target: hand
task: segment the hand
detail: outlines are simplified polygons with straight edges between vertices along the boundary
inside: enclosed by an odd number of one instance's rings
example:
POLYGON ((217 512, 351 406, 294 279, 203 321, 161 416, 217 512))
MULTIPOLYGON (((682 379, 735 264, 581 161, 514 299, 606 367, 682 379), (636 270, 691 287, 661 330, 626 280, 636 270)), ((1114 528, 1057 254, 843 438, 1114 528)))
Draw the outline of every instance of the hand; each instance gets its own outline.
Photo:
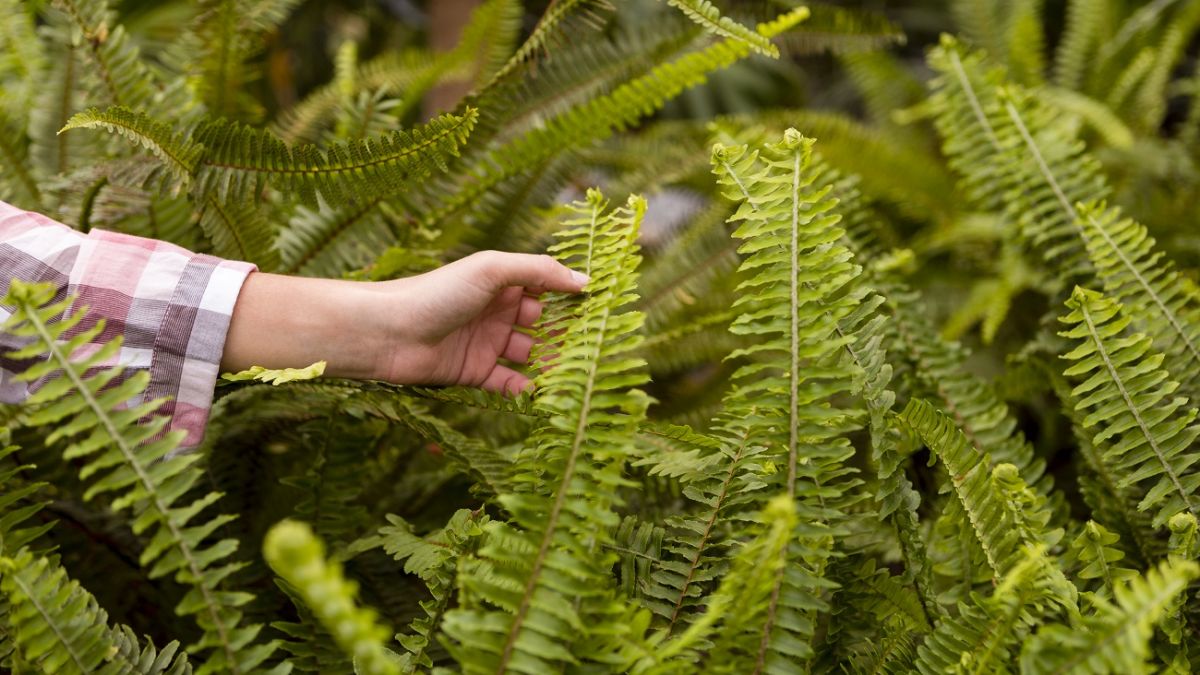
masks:
POLYGON ((510 394, 520 393, 530 385, 529 378, 499 361, 527 363, 534 339, 516 328, 530 328, 542 313, 542 304, 536 297, 547 291, 579 292, 587 282, 587 277, 566 267, 549 256, 489 251, 478 253, 422 275, 390 282, 387 291, 392 307, 388 313, 394 348, 385 350, 379 378, 398 383, 418 383, 472 386, 510 394))
POLYGON ((529 378, 500 361, 526 363, 534 340, 516 328, 532 326, 543 309, 536 297, 545 291, 580 292, 588 279, 545 255, 481 252, 417 277, 377 283, 302 278, 260 273, 251 274, 242 287, 228 332, 221 367, 223 371, 239 371, 256 364, 268 368, 303 367, 320 360, 327 360, 326 374, 339 377, 384 380, 400 384, 467 385, 512 394, 528 388, 529 378))

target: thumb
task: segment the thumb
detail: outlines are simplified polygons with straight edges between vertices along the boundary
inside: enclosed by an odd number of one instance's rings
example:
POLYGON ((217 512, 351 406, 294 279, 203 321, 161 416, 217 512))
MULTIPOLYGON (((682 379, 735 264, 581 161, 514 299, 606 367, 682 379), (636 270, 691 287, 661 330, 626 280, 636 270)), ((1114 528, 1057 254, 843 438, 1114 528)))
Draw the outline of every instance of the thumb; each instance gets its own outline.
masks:
POLYGON ((572 270, 548 255, 513 253, 494 251, 484 251, 470 256, 463 261, 473 273, 477 274, 490 285, 496 288, 519 286, 563 292, 580 292, 589 280, 586 275, 572 270))

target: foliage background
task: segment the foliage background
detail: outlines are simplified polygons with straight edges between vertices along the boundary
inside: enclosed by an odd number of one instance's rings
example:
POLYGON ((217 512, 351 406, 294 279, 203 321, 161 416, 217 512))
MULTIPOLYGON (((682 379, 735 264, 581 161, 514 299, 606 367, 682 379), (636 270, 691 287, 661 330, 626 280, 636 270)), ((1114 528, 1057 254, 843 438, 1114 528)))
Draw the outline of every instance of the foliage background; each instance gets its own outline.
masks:
MULTIPOLYGON (((479 248, 543 250, 563 213, 552 207, 580 198, 594 184, 619 201, 630 191, 647 195, 641 302, 647 317, 652 421, 707 429, 738 365, 722 357, 745 342, 727 334, 737 257, 724 222, 731 209, 716 193, 708 161, 712 138, 755 142, 791 126, 819 139, 818 151, 833 169, 861 176, 859 188, 877 216, 874 237, 896 276, 919 293, 918 310, 945 339, 962 341, 962 371, 994 387, 1056 488, 1056 519, 1070 516, 1079 527, 1094 513, 1081 491, 1079 442, 1051 379, 1035 374, 1053 336, 1046 323, 1063 312, 1058 270, 1020 248, 1011 214, 964 189, 936 127, 927 53, 945 32, 987 49, 991 63, 1006 66, 1009 79, 1061 111, 1098 161, 1113 203, 1145 225, 1187 280, 1196 281, 1200 255, 1196 213, 1199 118, 1196 32, 1200 17, 1193 2, 962 2, 871 2, 816 5, 816 26, 779 39, 782 59, 743 59, 611 137, 587 137, 537 167, 546 180, 506 180, 452 217, 366 227, 321 239, 319 218, 285 198, 263 209, 271 227, 292 232, 295 255, 283 252, 285 270, 313 275, 385 278, 419 271, 479 248), (1066 45, 1075 5, 1097 13, 1112 34, 1141 11, 1145 21, 1101 58, 1105 45, 1066 45)), ((245 614, 264 624, 281 617, 307 623, 256 554, 269 526, 290 514, 309 520, 388 624, 402 626, 421 616, 426 581, 396 572, 396 562, 378 546, 347 552, 395 514, 422 535, 445 525, 458 510, 479 508, 478 476, 455 465, 453 445, 464 435, 503 450, 518 446, 532 423, 492 409, 496 401, 462 401, 463 393, 399 393, 404 408, 381 413, 379 400, 347 404, 323 389, 223 387, 205 452, 204 488, 223 491, 222 510, 240 515, 227 529, 242 542, 240 586, 255 594, 245 614)), ((426 121, 437 106, 480 82, 414 86, 416 101, 401 86, 378 99, 356 98, 372 58, 427 46, 432 41, 429 7, 404 0, 381 2, 300 2, 283 22, 258 34, 236 97, 222 98, 227 117, 284 130, 299 105, 334 83, 351 91, 301 137, 327 144, 426 121)), ((177 638, 186 645, 200 635, 193 619, 172 613, 187 587, 150 580, 137 561, 143 544, 124 517, 83 502, 81 480, 43 446, 39 431, 17 425, 13 437, 22 450, 7 461, 44 467, 24 478, 45 481, 48 504, 34 518, 58 524, 47 536, 69 571, 117 621, 161 645, 177 638)), ((571 39, 551 43, 531 60, 502 123, 527 130, 566 105, 613 91, 619 82, 666 60, 670 50, 654 42, 654 34, 685 35, 690 25, 665 3, 646 1, 595 7, 594 22, 571 27, 581 34, 623 40, 612 54, 589 54, 571 39)), ((194 3, 140 1, 115 4, 120 21, 151 64, 171 70, 178 38, 200 11, 194 3)), ((74 226, 95 176, 86 172, 94 157, 125 157, 127 147, 101 140, 47 191, 46 210, 74 226)), ((682 485, 663 471, 632 471, 638 489, 624 490, 625 512, 658 523, 687 504, 682 485)), ((925 498, 918 510, 928 529, 941 511, 944 481, 921 442, 910 442, 905 473, 925 498)), ((435 174, 406 208, 424 219, 470 182, 435 174)), ((123 194, 104 190, 92 224, 145 233, 145 225, 120 210, 123 194)), ((798 3, 732 0, 720 3, 723 13, 749 26, 798 3)), ((902 396, 921 396, 920 360, 909 354, 894 361, 902 396)), ((196 249, 222 253, 220 242, 193 229, 161 233, 196 249)), ((526 2, 516 35, 528 37, 549 6, 526 2)), ((396 69, 410 86, 420 69, 407 61, 396 69)), ((898 552, 888 548, 878 557, 899 571, 898 552)), ((877 469, 858 455, 850 461, 868 477, 877 469)), ((963 589, 949 588, 947 604, 967 597, 963 589)), ((647 538, 638 532, 620 534, 626 545, 647 538)))

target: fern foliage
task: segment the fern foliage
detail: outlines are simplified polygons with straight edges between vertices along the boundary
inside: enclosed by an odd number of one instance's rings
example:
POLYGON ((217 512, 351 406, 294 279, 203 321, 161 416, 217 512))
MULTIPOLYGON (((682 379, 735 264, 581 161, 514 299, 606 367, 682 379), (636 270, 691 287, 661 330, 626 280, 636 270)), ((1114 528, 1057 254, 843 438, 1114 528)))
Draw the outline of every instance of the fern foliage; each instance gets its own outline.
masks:
POLYGON ((161 434, 166 418, 160 416, 143 425, 138 420, 154 413, 162 401, 136 402, 147 383, 145 373, 119 380, 120 369, 97 367, 115 354, 120 342, 114 341, 90 355, 77 358, 78 349, 101 333, 103 322, 84 327, 85 312, 64 315, 72 300, 53 301, 55 293, 50 285, 30 285, 14 279, 5 300, 16 309, 5 330, 28 341, 28 345, 13 353, 14 357, 43 359, 20 376, 27 382, 55 375, 29 399, 37 408, 27 423, 57 426, 47 438, 48 443, 67 442, 64 457, 80 460, 79 476, 89 484, 84 497, 108 496, 112 508, 134 511, 133 531, 150 537, 138 560, 153 578, 170 576, 190 589, 175 610, 195 617, 204 634, 190 649, 210 651, 199 672, 223 671, 242 672, 258 668, 274 649, 273 642, 251 645, 262 626, 243 623, 241 607, 251 596, 227 589, 228 578, 242 566, 230 559, 238 544, 233 538, 212 542, 210 536, 231 517, 222 515, 200 515, 221 496, 212 492, 186 502, 181 499, 200 479, 195 455, 171 454, 180 442, 179 433, 161 434))

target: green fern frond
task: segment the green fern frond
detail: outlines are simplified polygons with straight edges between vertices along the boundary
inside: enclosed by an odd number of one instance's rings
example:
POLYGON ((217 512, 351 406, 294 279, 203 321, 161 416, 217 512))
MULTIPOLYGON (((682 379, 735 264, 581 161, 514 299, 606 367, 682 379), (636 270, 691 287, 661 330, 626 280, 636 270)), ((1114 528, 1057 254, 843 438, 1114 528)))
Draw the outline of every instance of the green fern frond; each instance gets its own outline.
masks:
POLYGON ((535 429, 517 460, 516 491, 501 495, 498 502, 512 514, 512 524, 489 523, 477 563, 459 577, 461 607, 446 614, 444 625, 452 654, 467 673, 542 670, 558 664, 611 658, 609 641, 631 629, 627 611, 617 599, 608 570, 616 557, 603 548, 619 521, 614 511, 624 465, 633 452, 632 439, 649 399, 634 387, 647 381, 643 362, 632 355, 638 346, 642 315, 631 311, 640 258, 635 240, 646 202, 632 197, 628 206, 610 211, 603 196, 593 189, 585 202, 575 203, 552 250, 561 260, 591 276, 582 301, 549 303, 538 326, 545 343, 534 356, 550 359, 537 378, 535 406, 552 414, 535 429))
POLYGON ((160 435, 168 418, 154 415, 162 401, 139 402, 149 377, 143 372, 120 381, 121 369, 101 367, 120 349, 118 340, 85 357, 76 357, 77 350, 98 336, 104 324, 83 328, 84 311, 62 316, 72 300, 52 302, 54 291, 50 285, 31 285, 13 279, 4 302, 16 308, 4 331, 30 342, 10 355, 14 358, 42 360, 20 375, 25 382, 56 375, 29 398, 28 425, 58 425, 47 437, 47 443, 70 441, 63 457, 79 461, 80 477, 89 484, 84 499, 111 494, 113 510, 128 510, 138 514, 132 524, 133 533, 150 535, 139 561, 154 579, 168 575, 191 587, 176 609, 180 615, 194 615, 204 634, 191 650, 212 650, 199 672, 247 672, 260 666, 274 652, 274 643, 251 645, 262 626, 241 624, 241 607, 251 596, 226 590, 227 578, 242 566, 229 560, 238 544, 230 538, 211 543, 211 535, 232 518, 226 515, 198 517, 221 496, 214 492, 187 503, 179 503, 201 477, 194 465, 200 456, 173 453, 180 442, 179 434, 160 435))
POLYGON ((353 660, 355 671, 367 675, 398 675, 400 671, 398 660, 383 646, 389 631, 376 622, 375 612, 359 607, 356 602, 357 586, 346 580, 339 564, 326 560, 322 543, 303 522, 285 520, 272 527, 264 538, 263 555, 271 568, 294 588, 321 623, 332 635, 349 659, 353 660))
POLYGON ((1070 328, 1060 333, 1076 346, 1062 357, 1071 362, 1064 375, 1082 380, 1071 393, 1076 408, 1088 413, 1082 424, 1094 433, 1093 444, 1102 449, 1103 457, 1124 486, 1136 485, 1145 494, 1138 508, 1145 511, 1155 507, 1154 526, 1163 526, 1173 515, 1185 511, 1196 513, 1200 506, 1192 494, 1200 484, 1200 474, 1191 468, 1200 458, 1200 454, 1188 448, 1200 433, 1200 426, 1195 425, 1196 410, 1187 406, 1185 398, 1171 396, 1178 386, 1162 367, 1163 356, 1153 350, 1151 340, 1143 334, 1127 331, 1131 321, 1118 303, 1095 292, 1077 287, 1066 305, 1071 311, 1059 320, 1070 328))
POLYGON ((213 253, 224 258, 247 261, 256 264, 262 271, 269 272, 277 270, 280 266, 280 255, 274 244, 273 231, 260 207, 251 201, 235 201, 223 202, 211 195, 204 198, 198 215, 200 227, 213 246, 213 253))
POLYGON ((154 121, 142 114, 115 107, 106 111, 91 110, 74 117, 63 129, 100 128, 116 132, 149 149, 181 182, 192 181, 194 193, 201 196, 215 194, 225 201, 254 198, 264 183, 297 196, 304 203, 315 207, 318 193, 330 204, 368 202, 395 192, 405 182, 426 176, 436 168, 443 168, 466 140, 478 115, 474 109, 467 109, 463 115, 443 115, 411 131, 396 131, 384 137, 330 146, 323 151, 309 144, 290 148, 268 132, 224 121, 213 121, 200 126, 189 138, 173 133, 167 125, 154 121))
POLYGON ((777 41, 783 54, 794 57, 821 53, 844 54, 881 50, 893 45, 904 44, 906 37, 902 28, 882 13, 858 7, 850 8, 821 3, 810 7, 810 17, 801 29, 781 35, 777 41))
POLYGON ((478 511, 458 510, 444 527, 423 537, 414 535, 410 524, 395 516, 388 516, 390 525, 380 528, 378 535, 382 548, 398 562, 403 562, 405 573, 416 575, 424 582, 432 597, 420 604, 425 615, 411 621, 407 633, 396 635, 397 639, 408 653, 402 656, 401 672, 410 673, 433 667, 428 651, 433 642, 445 613, 451 608, 460 562, 475 550, 489 520, 487 516, 478 511))
MULTIPOLYGON (((1084 526, 1080 534, 1071 544, 1072 553, 1080 568, 1076 575, 1083 581, 1099 580, 1099 585, 1095 590, 1110 597, 1117 582, 1126 581, 1137 575, 1135 570, 1120 566, 1120 562, 1125 556, 1123 551, 1112 546, 1120 540, 1119 536, 1109 531, 1097 522, 1089 520, 1084 526)), ((1080 589, 1087 589, 1085 585, 1079 583, 1080 589)))
POLYGON ((0 197, 18 206, 22 205, 30 209, 38 209, 42 202, 41 191, 31 169, 27 134, 16 123, 5 110, 0 109, 0 197))
POLYGON ((1037 545, 1023 548, 1016 562, 999 582, 990 597, 972 597, 970 603, 960 603, 958 617, 945 617, 919 648, 914 670, 925 675, 932 675, 949 672, 983 675, 990 673, 1011 673, 1017 647, 1040 621, 1045 610, 1037 608, 1052 591, 1047 584, 1048 571, 1054 565, 1037 545))
POLYGON ((666 0, 667 4, 677 9, 707 32, 722 37, 743 42, 757 53, 775 58, 779 58, 779 49, 764 35, 748 28, 731 18, 722 15, 719 9, 708 0, 666 0))
POLYGON ((702 648, 712 642, 711 635, 738 635, 760 622, 786 558, 784 554, 796 526, 794 502, 780 494, 769 501, 756 522, 756 535, 740 548, 733 557, 717 588, 709 597, 703 614, 675 639, 667 640, 654 655, 655 665, 644 669, 634 667, 633 672, 660 673, 690 673, 701 667, 704 672, 723 672, 743 669, 744 665, 730 649, 731 642, 718 640, 714 649, 705 653, 702 648))
MULTIPOLYGON (((13 479, 36 467, 28 464, 20 464, 0 469, 0 487, 5 488, 0 495, 0 536, 0 555, 13 555, 47 532, 54 526, 54 522, 50 521, 37 525, 25 524, 28 520, 36 515, 44 508, 45 504, 37 499, 40 491, 47 485, 43 482, 24 483, 13 479)), ((17 450, 16 446, 0 447, 0 462, 12 457, 17 450)), ((7 435, 7 429, 0 429, 0 433, 7 435)))
POLYGON ((119 22, 114 11, 109 8, 107 0, 54 0, 53 5, 63 13, 71 26, 71 39, 87 57, 94 70, 104 101, 110 105, 139 109, 152 104, 160 86, 153 74, 143 61, 139 49, 119 22))
MULTIPOLYGON (((606 95, 597 97, 552 118, 521 136, 493 149, 472 168, 472 180, 450 198, 432 207, 425 217, 426 226, 433 227, 467 207, 504 181, 538 167, 563 150, 605 138, 659 108, 681 92, 704 81, 706 74, 729 66, 751 54, 749 47, 741 41, 723 40, 704 49, 686 54, 673 61, 656 67, 645 75, 622 84, 606 95)), ((767 37, 779 36, 808 17, 808 9, 800 8, 782 15, 774 21, 758 25, 758 32, 767 37)))
POLYGON ((278 242, 283 271, 314 276, 339 276, 349 270, 361 268, 371 263, 382 249, 395 242, 399 218, 388 201, 376 199, 335 209, 324 204, 314 210, 300 205, 279 235, 278 242))
POLYGON ((23 659, 41 672, 87 675, 119 675, 134 674, 157 675, 189 675, 192 671, 185 654, 178 651, 178 643, 172 642, 159 653, 150 643, 140 649, 132 631, 126 627, 108 628, 106 612, 97 605, 96 600, 60 567, 46 558, 37 557, 25 549, 12 555, 0 557, 0 590, 8 600, 8 613, 4 618, 6 627, 23 659))
POLYGON ((1096 597, 1096 612, 1069 625, 1055 624, 1044 627, 1025 645, 1021 657, 1022 671, 1053 674, 1144 673, 1155 672, 1145 663, 1150 654, 1149 642, 1155 624, 1162 619, 1173 599, 1185 589, 1200 573, 1200 566, 1190 561, 1167 561, 1115 588, 1115 602, 1096 597))
POLYGON ((1193 291, 1193 287, 1184 285, 1174 265, 1155 245, 1155 241, 1143 225, 1122 216, 1118 208, 1099 203, 1077 205, 1089 255, 1104 285, 1105 295, 1121 305, 1138 324, 1138 329, 1153 338, 1155 349, 1164 354, 1163 368, 1181 383, 1184 393, 1191 397, 1200 394, 1200 299, 1193 291))
POLYGON ((825 606, 821 593, 834 584, 824 577, 833 539, 848 498, 846 492, 858 482, 844 463, 854 451, 840 434, 847 429, 847 412, 830 407, 830 398, 852 389, 862 375, 841 360, 844 349, 856 336, 838 334, 839 323, 851 315, 859 298, 849 290, 860 270, 839 240, 843 233, 819 165, 812 164, 812 141, 790 128, 782 141, 754 152, 743 147, 713 147, 713 169, 724 194, 740 205, 731 220, 741 221, 733 236, 744 240, 739 250, 745 257, 731 331, 753 341, 730 356, 749 361, 736 372, 718 432, 735 448, 739 436, 747 435, 752 446, 764 446, 768 453, 763 456, 786 468, 768 482, 767 496, 777 490, 795 500, 800 524, 785 555, 787 562, 776 577, 768 610, 743 635, 726 637, 739 641, 746 661, 771 670, 800 667, 813 653, 811 645, 816 612, 825 606))
MULTIPOLYGON (((1048 526, 1050 515, 1044 500, 1028 489, 1012 464, 993 464, 990 456, 975 448, 959 428, 943 413, 921 399, 911 399, 900 416, 901 420, 920 437, 941 462, 950 478, 951 485, 985 554, 996 579, 1006 575, 1019 563, 1024 546, 1054 546, 1062 534, 1061 530, 1051 530, 1048 526)), ((1062 599, 1064 603, 1074 603, 1073 595, 1062 599)), ((1070 584, 1062 579, 1064 589, 1070 584)))
POLYGON ((1112 18, 1109 14, 1114 6, 1111 0, 1070 0, 1067 7, 1065 30, 1055 53, 1054 79, 1057 86, 1070 90, 1080 90, 1090 59, 1099 48, 1104 37, 1104 28, 1112 23, 1112 18))
POLYGON ((570 18, 583 17, 583 22, 600 23, 588 15, 608 4, 603 0, 554 0, 540 17, 530 34, 522 44, 501 67, 497 69, 481 88, 489 89, 528 62, 539 53, 548 53, 570 18))

